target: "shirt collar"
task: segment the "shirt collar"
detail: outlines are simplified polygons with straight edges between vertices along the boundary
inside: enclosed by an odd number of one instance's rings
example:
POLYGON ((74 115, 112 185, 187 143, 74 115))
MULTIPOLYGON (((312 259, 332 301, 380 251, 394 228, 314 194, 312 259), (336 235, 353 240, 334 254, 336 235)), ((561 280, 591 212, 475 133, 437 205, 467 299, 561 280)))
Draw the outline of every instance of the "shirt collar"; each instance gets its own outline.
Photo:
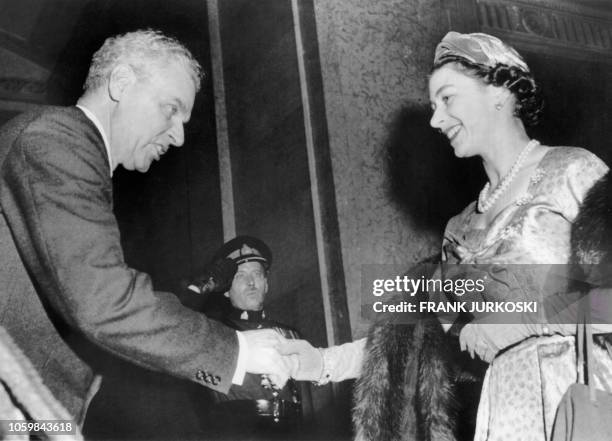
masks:
POLYGON ((258 323, 266 319, 266 313, 262 310, 258 311, 244 310, 231 306, 228 316, 232 319, 237 320, 241 320, 258 323))
POLYGON ((102 137, 107 154, 109 162, 110 170, 110 175, 112 178, 113 172, 113 163, 111 154, 110 149, 110 145, 107 138, 106 134, 101 123, 94 113, 86 107, 80 104, 77 104, 76 107, 80 109, 85 115, 96 127, 100 133, 102 137))

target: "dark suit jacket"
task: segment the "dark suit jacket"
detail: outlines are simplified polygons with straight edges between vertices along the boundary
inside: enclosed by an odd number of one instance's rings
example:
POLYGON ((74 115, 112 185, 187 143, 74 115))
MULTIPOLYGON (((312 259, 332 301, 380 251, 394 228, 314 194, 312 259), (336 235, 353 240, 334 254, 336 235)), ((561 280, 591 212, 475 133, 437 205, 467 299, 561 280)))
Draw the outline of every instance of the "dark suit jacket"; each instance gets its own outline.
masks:
POLYGON ((154 291, 149 276, 126 266, 120 245, 118 226, 112 210, 112 186, 108 159, 101 135, 91 121, 76 107, 47 109, 20 115, 0 129, 0 325, 4 326, 33 363, 50 389, 75 417, 82 421, 95 382, 91 366, 95 353, 100 350, 111 352, 142 366, 192 380, 224 393, 229 389, 237 360, 238 346, 235 331, 182 306, 172 294, 154 291))

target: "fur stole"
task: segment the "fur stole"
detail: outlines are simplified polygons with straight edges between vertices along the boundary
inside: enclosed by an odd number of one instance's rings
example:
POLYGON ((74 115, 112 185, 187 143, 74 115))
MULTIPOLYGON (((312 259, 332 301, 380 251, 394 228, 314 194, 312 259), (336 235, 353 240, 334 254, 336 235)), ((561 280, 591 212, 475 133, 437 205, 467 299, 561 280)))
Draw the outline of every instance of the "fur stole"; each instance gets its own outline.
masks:
MULTIPOLYGON (((474 360, 460 351, 458 339, 450 333, 446 335, 436 315, 423 315, 413 324, 400 324, 389 321, 374 324, 369 332, 361 375, 355 384, 353 419, 357 441, 406 441, 410 440, 437 441, 451 441, 473 438, 473 426, 480 389, 479 379, 484 375, 486 364, 474 360)), ((427 259, 409 270, 407 274, 411 278, 430 277, 440 259, 439 255, 427 259)), ((410 302, 417 297, 402 299, 410 302)))
MULTIPOLYGON (((572 262, 578 265, 576 276, 576 280, 585 280, 587 284, 585 289, 594 286, 612 287, 612 181, 611 172, 609 171, 593 185, 586 195, 572 228, 571 238, 572 262)), ((594 341, 603 348, 612 349, 612 333, 594 335, 594 341)))
POLYGON ((455 440, 455 384, 451 364, 447 358, 449 353, 449 342, 437 319, 423 319, 412 325, 377 324, 370 329, 362 373, 356 384, 354 395, 355 405, 353 415, 357 441, 388 441, 429 440, 450 441, 455 440))
POLYGON ((572 227, 571 239, 572 259, 573 263, 592 264, 603 262, 609 264, 612 260, 612 180, 608 171, 600 180, 596 182, 586 195, 579 212, 572 227))

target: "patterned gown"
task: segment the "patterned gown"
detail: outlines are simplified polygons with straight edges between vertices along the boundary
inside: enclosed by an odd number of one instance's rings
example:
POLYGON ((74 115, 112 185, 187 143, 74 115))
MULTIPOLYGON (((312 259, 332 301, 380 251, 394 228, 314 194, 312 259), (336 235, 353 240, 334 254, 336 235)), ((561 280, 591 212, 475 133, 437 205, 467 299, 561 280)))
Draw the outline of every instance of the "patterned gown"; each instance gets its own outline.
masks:
MULTIPOLYGON (((594 155, 584 149, 567 147, 553 147, 548 149, 530 178, 527 192, 503 209, 484 230, 477 227, 476 202, 471 203, 463 212, 449 221, 445 233, 443 245, 443 257, 454 263, 491 264, 564 264, 569 262, 571 224, 577 215, 580 204, 587 191, 607 170, 606 165, 594 155), (453 251, 461 249, 460 255, 453 251)), ((503 440, 540 441, 549 439, 557 405, 570 384, 576 381, 574 336, 549 335, 529 338, 498 355, 490 365, 484 380, 478 412, 475 441, 499 441, 503 440)), ((612 359, 596 346, 595 357, 596 387, 605 389, 612 384, 612 359)), ((530 286, 527 282, 519 290, 524 293, 535 293, 542 300, 541 286, 530 286)), ((487 292, 491 300, 499 300, 494 292, 487 292)))

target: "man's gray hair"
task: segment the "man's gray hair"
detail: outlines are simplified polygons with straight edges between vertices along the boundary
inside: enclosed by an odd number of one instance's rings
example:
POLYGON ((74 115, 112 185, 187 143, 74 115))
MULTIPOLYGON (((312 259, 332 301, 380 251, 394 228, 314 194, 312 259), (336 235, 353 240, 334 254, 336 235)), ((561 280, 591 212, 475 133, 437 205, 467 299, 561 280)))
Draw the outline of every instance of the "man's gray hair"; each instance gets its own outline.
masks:
POLYGON ((119 64, 124 63, 129 64, 140 78, 146 78, 154 68, 155 63, 159 68, 173 61, 177 61, 183 66, 194 82, 197 92, 200 88, 200 83, 203 73, 201 66, 186 47, 176 39, 167 36, 156 30, 147 29, 127 33, 107 38, 101 48, 94 54, 86 80, 83 87, 85 91, 93 90, 104 85, 109 78, 110 72, 119 64))

